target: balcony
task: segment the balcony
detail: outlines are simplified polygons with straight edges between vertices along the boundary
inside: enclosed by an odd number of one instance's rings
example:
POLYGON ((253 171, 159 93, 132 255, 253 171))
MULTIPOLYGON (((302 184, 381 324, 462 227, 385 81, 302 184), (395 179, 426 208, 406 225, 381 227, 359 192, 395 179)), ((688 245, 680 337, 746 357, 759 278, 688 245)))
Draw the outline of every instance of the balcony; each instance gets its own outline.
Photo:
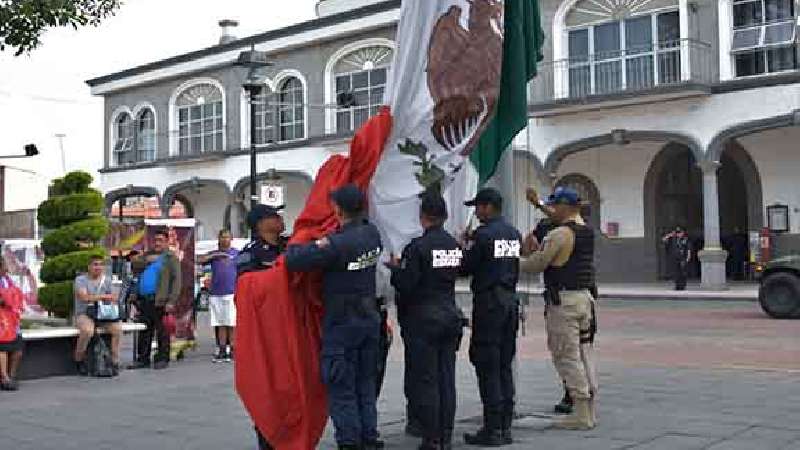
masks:
POLYGON ((693 96, 710 94, 710 86, 717 78, 712 49, 709 44, 688 39, 673 41, 666 41, 644 47, 573 57, 568 59, 546 62, 539 65, 539 74, 529 86, 530 113, 534 117, 543 117, 575 112, 632 104, 646 103, 693 96))

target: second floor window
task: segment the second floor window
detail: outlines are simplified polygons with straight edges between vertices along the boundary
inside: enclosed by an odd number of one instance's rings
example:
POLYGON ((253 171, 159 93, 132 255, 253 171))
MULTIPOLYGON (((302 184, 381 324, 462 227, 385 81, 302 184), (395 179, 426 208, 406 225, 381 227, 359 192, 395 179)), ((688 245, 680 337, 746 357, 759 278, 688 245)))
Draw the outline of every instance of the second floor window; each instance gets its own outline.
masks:
POLYGON ((114 125, 114 131, 115 135, 113 153, 114 161, 114 165, 123 165, 135 162, 134 145, 134 128, 132 119, 130 114, 126 113, 122 113, 117 118, 114 125))
POLYGON ((223 119, 224 109, 222 92, 215 86, 203 83, 194 86, 181 93, 177 100, 176 104, 178 119, 178 147, 180 155, 189 155, 223 150, 223 138, 224 132, 223 119))
POLYGON ((387 79, 388 69, 393 53, 391 48, 380 46, 361 48, 349 54, 339 61, 335 68, 335 97, 338 107, 336 113, 336 130, 340 133, 356 130, 362 126, 370 116, 375 115, 382 104, 387 79))
POLYGON ((797 54, 794 0, 735 0, 733 6, 733 26, 732 55, 737 78, 798 69, 798 61, 797 54))
POLYGON ((155 147, 156 143, 155 126, 155 117, 153 111, 148 108, 143 110, 138 116, 136 130, 136 143, 137 161, 142 162, 155 160, 155 147))
POLYGON ((269 87, 264 87, 261 94, 256 98, 256 102, 251 106, 254 108, 255 122, 254 128, 256 145, 264 145, 275 141, 275 114, 274 95, 269 87))
POLYGON ((569 96, 575 97, 616 92, 623 90, 648 88, 658 84, 674 83, 681 81, 680 38, 679 11, 667 11, 633 16, 628 18, 571 29, 568 36, 569 59, 562 70, 568 70, 569 96))
POLYGON ((280 133, 280 141, 286 141, 301 139, 305 137, 304 91, 302 83, 298 78, 292 77, 283 82, 279 89, 280 133))

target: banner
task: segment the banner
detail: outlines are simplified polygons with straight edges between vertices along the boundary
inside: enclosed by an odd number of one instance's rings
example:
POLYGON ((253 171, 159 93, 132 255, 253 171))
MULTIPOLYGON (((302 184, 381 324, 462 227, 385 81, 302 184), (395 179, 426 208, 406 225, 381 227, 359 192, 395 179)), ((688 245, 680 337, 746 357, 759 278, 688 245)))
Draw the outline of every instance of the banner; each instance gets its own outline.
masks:
POLYGON ((176 337, 180 339, 194 340, 194 319, 193 312, 195 282, 195 219, 190 219, 145 219, 146 232, 144 240, 145 252, 152 250, 155 230, 166 228, 168 235, 168 244, 170 249, 176 256, 180 262, 181 272, 181 292, 180 297, 176 305, 175 314, 177 325, 176 337))
POLYGON ((44 257, 39 240, 18 240, 14 239, 0 242, 0 255, 3 259, 8 270, 10 278, 22 291, 24 303, 23 308, 23 315, 28 317, 47 316, 47 312, 38 304, 38 289, 39 281, 38 276, 44 257))

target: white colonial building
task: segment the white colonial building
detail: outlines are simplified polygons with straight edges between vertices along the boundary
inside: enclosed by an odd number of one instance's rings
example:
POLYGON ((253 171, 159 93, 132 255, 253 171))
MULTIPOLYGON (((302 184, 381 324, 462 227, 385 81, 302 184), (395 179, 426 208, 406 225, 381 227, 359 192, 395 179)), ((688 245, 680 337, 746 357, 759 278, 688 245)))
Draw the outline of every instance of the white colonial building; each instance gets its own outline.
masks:
MULTIPOLYGON (((539 75, 530 88, 530 126, 514 144, 514 180, 505 186, 569 184, 579 189, 592 205, 585 210, 591 223, 603 232, 598 259, 600 278, 611 281, 652 281, 667 275, 659 237, 675 225, 686 226, 698 251, 693 261, 694 273, 707 287, 722 286, 728 275, 738 275, 748 234, 767 225, 767 205, 787 206, 789 231, 776 236, 776 251, 800 250, 800 143, 800 62, 797 43, 798 0, 541 0, 542 20, 547 38, 539 75)), ((316 171, 329 155, 347 150, 349 136, 379 106, 393 51, 400 1, 328 0, 319 2, 314 20, 238 40, 230 35, 229 22, 219 45, 88 81, 93 93, 105 97, 106 163, 100 178, 109 206, 128 196, 157 196, 165 212, 176 200, 183 203, 200 224, 200 238, 211 239, 220 227, 231 227, 238 236, 245 232, 242 221, 248 205, 249 143, 252 130, 258 143, 259 181, 282 185, 290 220, 302 205, 316 171), (239 53, 253 45, 273 59, 265 84, 271 98, 279 99, 279 110, 256 104, 256 122, 251 125, 241 77, 232 66, 239 53), (281 180, 268 180, 272 168, 281 180)), ((530 228, 537 217, 527 212, 517 188, 516 220, 521 228, 530 228)))

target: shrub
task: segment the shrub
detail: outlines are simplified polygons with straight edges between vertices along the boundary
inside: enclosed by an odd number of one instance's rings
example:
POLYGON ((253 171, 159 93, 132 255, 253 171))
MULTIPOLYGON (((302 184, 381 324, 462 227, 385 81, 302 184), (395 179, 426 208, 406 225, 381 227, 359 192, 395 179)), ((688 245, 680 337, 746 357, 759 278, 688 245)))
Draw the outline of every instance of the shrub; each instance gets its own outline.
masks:
POLYGON ((38 295, 39 304, 45 309, 58 317, 68 318, 72 315, 74 294, 73 293, 73 281, 66 281, 48 284, 39 288, 38 295))
POLYGON ((109 223, 104 217, 94 217, 92 218, 70 224, 52 231, 45 236, 42 243, 42 247, 46 256, 53 256, 81 250, 83 245, 89 244, 101 241, 109 233, 109 223))
POLYGON ((101 194, 96 191, 90 191, 85 193, 64 195, 52 197, 41 204, 38 211, 38 220, 40 224, 46 228, 53 229, 69 224, 73 222, 87 219, 92 215, 98 215, 103 211, 104 205, 104 200, 101 194))
POLYGON ((90 259, 96 256, 104 258, 107 256, 105 249, 100 247, 96 247, 86 250, 78 251, 52 257, 46 258, 41 267, 40 274, 41 280, 45 283, 53 283, 73 279, 80 273, 86 272, 90 259))

